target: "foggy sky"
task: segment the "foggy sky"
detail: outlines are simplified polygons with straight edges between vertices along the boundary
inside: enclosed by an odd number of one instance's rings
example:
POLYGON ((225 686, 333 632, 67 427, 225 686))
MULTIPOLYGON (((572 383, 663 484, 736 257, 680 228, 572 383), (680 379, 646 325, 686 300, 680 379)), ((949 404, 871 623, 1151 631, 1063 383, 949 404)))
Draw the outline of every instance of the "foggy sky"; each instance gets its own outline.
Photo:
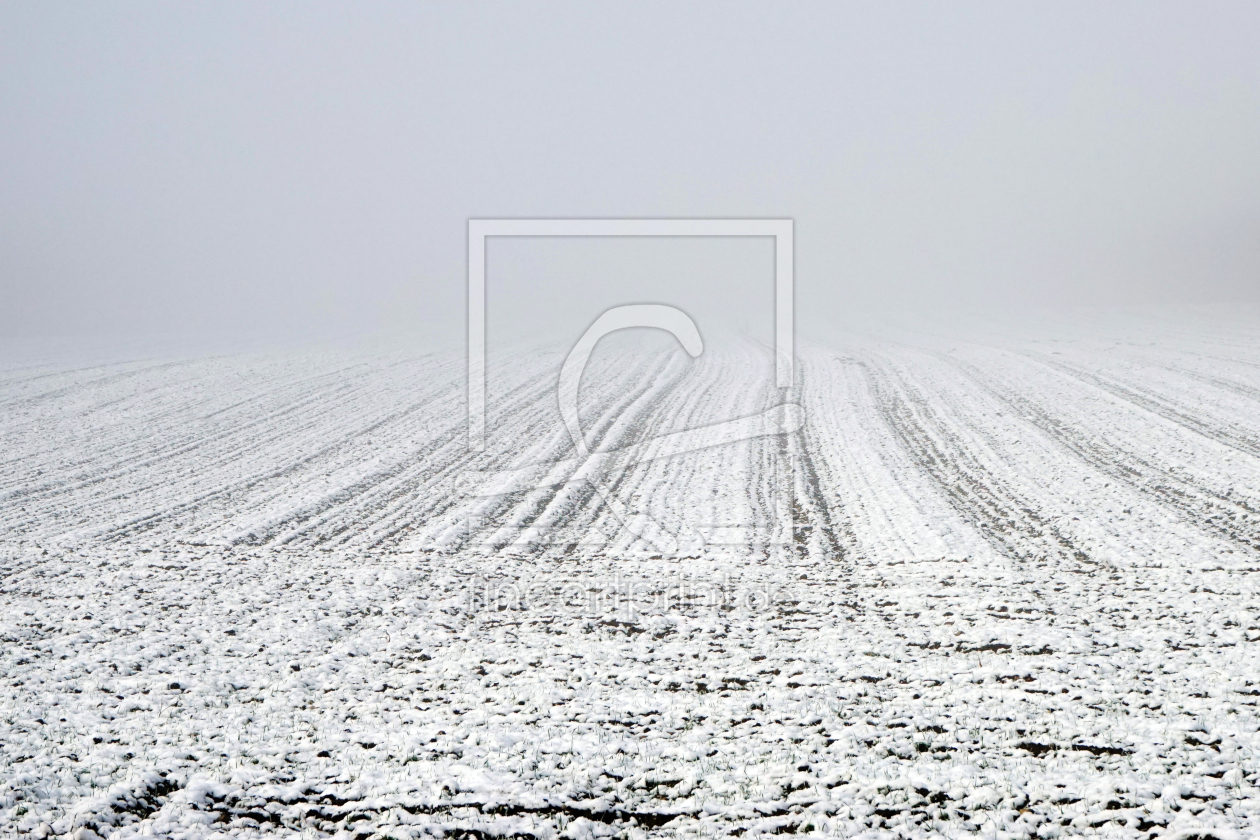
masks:
MULTIPOLYGON (((1260 8, 1255 3, 1024 4, 237 4, 4 4, 0 16, 0 326, 7 337, 86 333, 215 332, 320 334, 375 331, 463 334, 465 227, 468 217, 790 217, 796 220, 797 318, 806 331, 868 307, 1256 302, 1260 297, 1260 8)), ((520 324, 578 318, 598 307, 667 296, 742 305, 749 319, 769 318, 771 252, 765 243, 628 244, 510 242, 491 246, 491 316, 520 324)))

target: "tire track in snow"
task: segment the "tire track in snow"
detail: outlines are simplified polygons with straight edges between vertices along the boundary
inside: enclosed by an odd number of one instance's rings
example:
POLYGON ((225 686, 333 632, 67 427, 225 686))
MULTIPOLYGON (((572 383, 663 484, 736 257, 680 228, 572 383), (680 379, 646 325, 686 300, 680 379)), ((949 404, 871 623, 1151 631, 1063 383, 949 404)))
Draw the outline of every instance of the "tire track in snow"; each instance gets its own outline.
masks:
MULTIPOLYGON (((649 458, 625 472, 624 484, 619 490, 624 505, 639 497, 643 506, 679 535, 682 557, 713 552, 728 553, 742 562, 776 553, 775 535, 792 542, 791 495, 796 489, 783 471, 789 463, 791 441, 785 434, 759 435, 732 442, 716 431, 710 445, 699 439, 695 448, 658 461, 651 459, 651 446, 645 451, 649 458)), ((642 439, 649 440, 687 429, 698 430, 738 418, 755 416, 786 400, 770 377, 772 355, 754 342, 708 351, 646 419, 642 439)))
MULTIPOLYGON (((449 504, 440 514, 453 515, 458 522, 439 539, 442 552, 466 551, 476 545, 494 552, 517 543, 520 550, 536 555, 546 548, 522 548, 518 541, 521 531, 532 526, 547 510, 561 503, 562 486, 549 485, 486 498, 462 495, 471 487, 451 486, 449 504)), ((549 365, 536 378, 540 387, 525 400, 500 406, 495 413, 505 423, 496 436, 515 444, 498 453, 466 459, 459 471, 474 475, 478 472, 512 468, 524 457, 526 462, 544 464, 564 460, 572 454, 573 444, 558 423, 554 408, 556 371, 549 365)), ((588 406, 583 413, 587 420, 596 415, 587 434, 595 440, 597 448, 605 444, 609 431, 623 413, 659 383, 672 363, 669 358, 640 360, 630 366, 596 368, 594 380, 608 383, 612 387, 583 389, 588 406), (604 381, 599 373, 609 375, 604 381)), ((581 503, 590 499, 590 490, 579 489, 581 503)), ((569 505, 572 513, 583 505, 569 505)))
POLYGON ((781 452, 785 459, 794 458, 796 482, 792 513, 793 523, 793 538, 800 556, 819 555, 822 560, 848 563, 855 552, 856 538, 844 512, 844 502, 837 495, 828 493, 823 468, 824 463, 819 454, 823 445, 816 429, 812 428, 808 420, 791 442, 785 440, 781 452))
MULTIPOLYGON (((557 532, 575 533, 604 523, 620 534, 626 526, 613 516, 605 501, 588 481, 577 484, 553 484, 531 491, 507 514, 507 522, 493 531, 487 539, 494 551, 512 545, 519 551, 535 557, 570 552, 572 543, 561 546, 551 538, 557 532)), ((624 450, 650 437, 654 428, 654 418, 672 414, 664 408, 680 394, 690 390, 684 379, 695 369, 676 354, 671 355, 644 367, 642 376, 622 397, 606 405, 594 419, 593 428, 585 432, 593 453, 624 450)), ((634 464, 630 453, 613 456, 604 462, 606 490, 624 504, 626 495, 633 486, 634 464)), ((600 391, 613 394, 622 389, 604 384, 600 391)), ((556 460, 573 456, 571 443, 556 460)), ((602 380, 597 371, 588 378, 593 384, 602 380)), ((577 462, 568 479, 585 465, 577 462)), ((617 536, 610 533, 610 543, 616 542, 617 536)))

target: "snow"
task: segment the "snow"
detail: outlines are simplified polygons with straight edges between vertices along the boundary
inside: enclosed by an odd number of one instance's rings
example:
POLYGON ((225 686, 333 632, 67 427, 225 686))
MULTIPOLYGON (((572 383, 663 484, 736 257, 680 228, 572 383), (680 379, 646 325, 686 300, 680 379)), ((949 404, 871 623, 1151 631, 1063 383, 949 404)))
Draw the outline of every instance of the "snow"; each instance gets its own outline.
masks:
POLYGON ((798 386, 781 393, 764 347, 715 346, 693 361, 679 349, 597 352, 583 382, 581 422, 600 462, 582 465, 560 420, 554 387, 563 355, 546 351, 491 361, 487 453, 466 449, 462 358, 400 350, 254 353, 74 366, 65 361, 0 367, 0 563, 1 567, 0 833, 28 836, 649 837, 819 833, 871 837, 1247 837, 1260 831, 1256 754, 1260 737, 1260 328, 1188 323, 1153 333, 932 336, 922 332, 851 335, 799 347, 798 386), (788 435, 749 420, 747 438, 694 447, 696 436, 661 437, 769 412, 784 401, 800 404, 804 427, 788 435), (586 482, 538 476, 594 469, 625 509, 679 536, 679 557, 639 538, 586 482), (492 496, 485 480, 534 476, 492 496))

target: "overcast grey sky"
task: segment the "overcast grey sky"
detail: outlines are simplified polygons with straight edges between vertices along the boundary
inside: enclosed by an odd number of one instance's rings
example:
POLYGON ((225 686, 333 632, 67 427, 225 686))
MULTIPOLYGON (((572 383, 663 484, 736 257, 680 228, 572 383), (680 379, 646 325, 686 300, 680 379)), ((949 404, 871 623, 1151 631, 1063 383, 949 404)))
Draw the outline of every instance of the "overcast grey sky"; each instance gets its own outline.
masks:
MULTIPOLYGON (((465 222, 469 216, 791 217, 796 219, 799 321, 807 331, 859 308, 887 304, 1218 302, 1260 298, 1260 5, 1253 3, 538 4, 144 4, 11 2, 0 7, 0 323, 7 336, 86 332, 443 330, 462 336, 465 222)), ((744 301, 753 319, 772 299, 757 286, 771 265, 768 245, 606 250, 509 243, 491 250, 491 313, 545 317, 567 299, 566 319, 598 306, 674 294, 744 301)))

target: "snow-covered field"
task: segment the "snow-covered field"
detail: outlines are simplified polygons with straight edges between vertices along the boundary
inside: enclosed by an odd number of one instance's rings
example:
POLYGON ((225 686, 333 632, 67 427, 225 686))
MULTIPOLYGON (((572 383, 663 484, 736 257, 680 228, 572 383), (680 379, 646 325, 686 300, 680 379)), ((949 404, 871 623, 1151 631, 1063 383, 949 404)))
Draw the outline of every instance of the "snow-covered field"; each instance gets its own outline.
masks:
POLYGON ((10 365, 0 371, 0 670, 0 834, 102 836, 578 837, 832 832, 841 836, 1238 837, 1260 833, 1260 324, 1203 324, 1189 320, 1028 334, 976 333, 964 340, 890 331, 798 346, 797 387, 777 391, 767 353, 753 345, 709 349, 695 361, 671 344, 628 356, 614 345, 591 361, 582 391, 583 425, 600 456, 597 473, 618 505, 678 536, 679 558, 635 537, 589 483, 518 482, 507 495, 478 495, 491 473, 573 456, 556 404, 557 352, 491 358, 487 452, 466 448, 462 358, 397 350, 260 353, 87 365, 10 365), (786 399, 802 405, 804 427, 652 459, 653 438, 764 412, 786 399))

